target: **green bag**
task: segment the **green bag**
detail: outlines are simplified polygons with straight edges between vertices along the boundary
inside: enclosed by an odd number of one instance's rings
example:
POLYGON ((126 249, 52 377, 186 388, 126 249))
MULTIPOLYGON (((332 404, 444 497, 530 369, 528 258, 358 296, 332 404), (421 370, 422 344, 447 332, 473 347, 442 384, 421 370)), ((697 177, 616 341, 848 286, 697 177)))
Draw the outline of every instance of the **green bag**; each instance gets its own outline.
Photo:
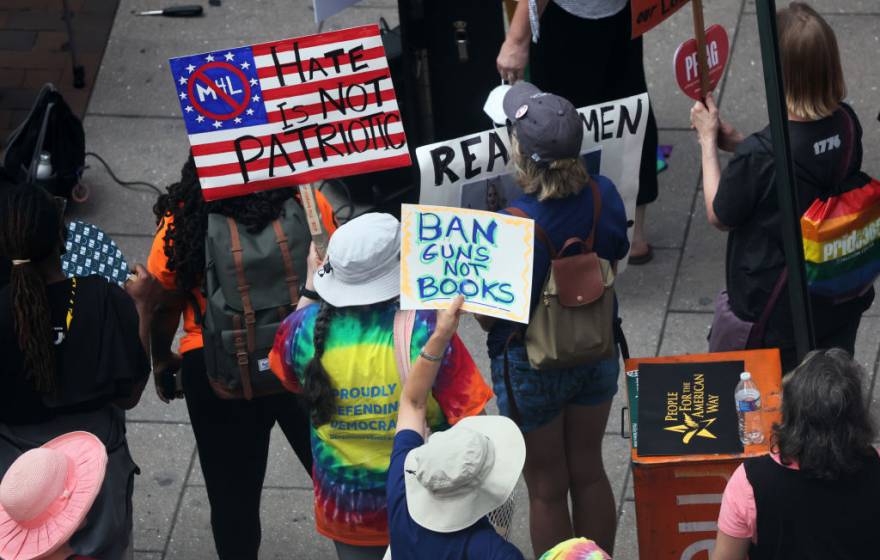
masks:
POLYGON ((311 236, 303 209, 292 197, 285 202, 283 214, 257 234, 250 233, 231 218, 215 213, 209 214, 206 243, 206 310, 203 327, 204 350, 209 381, 216 394, 223 399, 251 399, 256 396, 280 393, 285 390, 269 368, 269 356, 279 324, 295 309, 299 296, 299 279, 305 277, 311 236))

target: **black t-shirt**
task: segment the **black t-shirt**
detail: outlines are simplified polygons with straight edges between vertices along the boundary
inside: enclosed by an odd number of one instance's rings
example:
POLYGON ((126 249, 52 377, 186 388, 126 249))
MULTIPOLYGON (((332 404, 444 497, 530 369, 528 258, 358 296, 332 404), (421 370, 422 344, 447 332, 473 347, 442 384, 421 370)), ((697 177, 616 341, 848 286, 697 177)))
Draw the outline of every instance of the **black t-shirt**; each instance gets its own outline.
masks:
MULTIPOLYGON (((746 138, 737 148, 734 156, 723 172, 713 207, 715 214, 724 225, 733 228, 728 237, 726 264, 726 283, 732 310, 743 320, 757 321, 765 307, 785 265, 778 198, 775 189, 775 172, 770 131, 769 127, 746 138)), ((816 198, 825 198, 839 192, 846 179, 860 171, 862 160, 862 130, 856 115, 848 105, 843 104, 834 114, 821 120, 808 122, 789 122, 790 139, 797 183, 799 214, 805 212, 816 198)), ((823 338, 860 315, 873 302, 873 289, 861 297, 836 305, 828 299, 815 296, 811 297, 817 338, 823 338)), ((764 342, 767 346, 784 348, 792 346, 794 338, 788 292, 785 288, 776 304, 767 325, 764 342)))
POLYGON ((30 424, 48 420, 59 414, 96 410, 119 398, 129 398, 134 387, 143 382, 150 370, 150 363, 140 341, 138 330, 138 316, 133 300, 119 287, 98 276, 77 278, 76 290, 72 292, 72 281, 68 280, 47 286, 56 355, 56 391, 52 394, 42 394, 35 391, 24 370, 24 356, 18 345, 14 324, 10 286, 0 289, 0 354, 2 361, 0 368, 0 422, 11 424, 30 424), (69 331, 65 328, 72 293, 73 297, 73 313, 69 331))

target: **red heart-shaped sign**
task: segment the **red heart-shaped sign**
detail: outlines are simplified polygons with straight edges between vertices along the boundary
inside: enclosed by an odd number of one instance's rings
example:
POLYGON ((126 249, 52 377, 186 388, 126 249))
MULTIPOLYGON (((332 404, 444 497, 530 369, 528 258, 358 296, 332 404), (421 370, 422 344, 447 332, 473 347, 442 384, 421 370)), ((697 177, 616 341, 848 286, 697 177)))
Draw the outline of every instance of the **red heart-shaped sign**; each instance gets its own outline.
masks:
MULTIPOLYGON (((702 98, 696 39, 691 39, 681 44, 675 52, 674 61, 674 67, 677 83, 684 93, 693 99, 698 100, 702 98)), ((706 29, 706 40, 707 60, 709 79, 709 92, 713 91, 719 82, 728 59, 729 51, 729 42, 727 33, 723 27, 716 24, 706 29)))

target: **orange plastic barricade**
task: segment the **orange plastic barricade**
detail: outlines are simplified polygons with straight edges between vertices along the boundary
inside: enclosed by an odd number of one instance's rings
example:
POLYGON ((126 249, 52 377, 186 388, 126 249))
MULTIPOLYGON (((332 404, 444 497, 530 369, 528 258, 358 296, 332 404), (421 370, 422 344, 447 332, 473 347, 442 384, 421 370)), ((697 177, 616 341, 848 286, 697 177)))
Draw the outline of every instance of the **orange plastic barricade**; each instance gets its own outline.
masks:
POLYGON ((781 369, 778 349, 746 351, 626 360, 626 371, 637 370, 640 363, 678 363, 683 362, 744 361, 746 370, 750 371, 761 393, 762 399, 765 442, 759 445, 747 445, 743 454, 692 455, 640 457, 634 448, 631 454, 640 558, 646 560, 707 560, 715 539, 721 499, 726 484, 732 474, 745 458, 760 456, 768 452, 772 424, 781 421, 781 369))

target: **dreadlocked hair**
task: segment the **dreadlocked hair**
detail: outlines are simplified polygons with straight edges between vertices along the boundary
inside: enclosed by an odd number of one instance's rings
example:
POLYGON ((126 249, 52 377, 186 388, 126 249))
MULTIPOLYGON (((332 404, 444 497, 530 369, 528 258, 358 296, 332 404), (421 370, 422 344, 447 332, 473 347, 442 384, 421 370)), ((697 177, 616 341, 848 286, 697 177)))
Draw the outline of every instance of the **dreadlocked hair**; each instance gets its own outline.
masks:
POLYGON ((0 204, 0 254, 12 259, 26 262, 14 264, 10 277, 10 286, 15 330, 19 348, 23 352, 25 377, 39 393, 52 393, 55 389, 55 351, 52 339, 51 313, 44 280, 36 264, 58 250, 61 242, 62 221, 60 212, 53 199, 41 188, 29 184, 10 188, 0 204))
POLYGON ((294 188, 285 188, 211 202, 204 202, 192 153, 182 168, 180 181, 172 184, 167 188, 167 193, 160 195, 153 209, 157 224, 168 218, 172 219, 163 238, 168 270, 175 272, 175 280, 178 288, 187 292, 202 285, 205 266, 205 240, 209 213, 216 213, 232 218, 252 234, 258 233, 274 220, 283 215, 283 203, 295 195, 294 188))
POLYGON ((317 427, 329 422, 335 412, 336 401, 329 375, 321 362, 332 319, 336 311, 335 307, 324 301, 315 319, 313 340, 314 350, 314 355, 306 367, 304 379, 304 394, 310 407, 310 413, 313 424, 317 427))

